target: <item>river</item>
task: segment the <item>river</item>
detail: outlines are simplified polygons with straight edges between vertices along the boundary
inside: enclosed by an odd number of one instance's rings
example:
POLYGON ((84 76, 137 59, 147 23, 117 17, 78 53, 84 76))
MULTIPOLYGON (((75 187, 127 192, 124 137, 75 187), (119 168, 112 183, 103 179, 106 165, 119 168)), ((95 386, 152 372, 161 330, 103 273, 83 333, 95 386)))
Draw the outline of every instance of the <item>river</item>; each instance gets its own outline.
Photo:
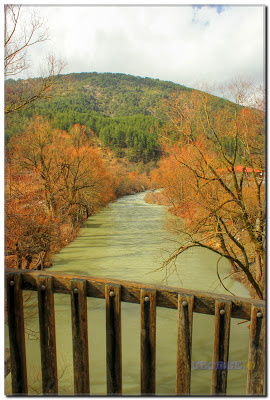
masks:
MULTIPOLYGON (((145 192, 130 196, 126 196, 109 205, 97 214, 90 217, 81 229, 77 238, 55 256, 51 272, 64 272, 134 281, 155 284, 161 284, 219 293, 227 293, 220 285, 216 275, 217 256, 204 249, 195 249, 184 254, 177 260, 177 270, 169 270, 159 269, 162 263, 177 246, 175 234, 169 229, 174 219, 164 206, 147 204, 144 200, 145 192)), ((157 346, 156 393, 163 395, 175 394, 177 311, 157 307, 157 346)), ((122 303, 122 344, 123 366, 123 394, 132 395, 140 395, 140 306, 135 304, 122 303)), ((106 394, 105 300, 88 298, 89 359, 90 363, 90 386, 91 394, 106 394)), ((55 302, 59 389, 59 394, 73 394, 73 367, 70 299, 67 295, 55 294, 55 302)), ((242 368, 228 371, 228 395, 244 395, 246 391, 248 340, 247 322, 239 325, 240 320, 232 319, 229 361, 239 361, 242 368)), ((40 359, 39 341, 32 336, 38 329, 38 318, 35 292, 25 304, 28 370, 30 393, 41 392, 40 359)), ((192 354, 192 361, 212 361, 214 323, 213 316, 194 314, 192 354)), ((192 368, 191 393, 209 395, 211 386, 211 370, 199 370, 192 368)), ((227 278, 225 282, 228 289, 238 296, 249 297, 248 290, 235 280, 227 278)), ((220 275, 225 278, 230 272, 230 265, 225 261, 221 261, 219 269, 220 275)))

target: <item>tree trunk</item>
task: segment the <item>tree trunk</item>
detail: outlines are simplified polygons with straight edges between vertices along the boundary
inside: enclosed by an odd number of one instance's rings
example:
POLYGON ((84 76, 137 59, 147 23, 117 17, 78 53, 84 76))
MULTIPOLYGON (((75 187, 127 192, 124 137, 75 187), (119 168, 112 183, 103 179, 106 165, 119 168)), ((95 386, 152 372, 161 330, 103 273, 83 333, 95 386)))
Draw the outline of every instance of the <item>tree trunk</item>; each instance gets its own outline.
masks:
POLYGON ((46 253, 44 255, 41 253, 39 253, 38 256, 38 261, 35 267, 36 270, 44 270, 44 261, 46 253))
POLYGON ((22 269, 22 255, 19 249, 19 247, 17 243, 15 245, 15 251, 17 259, 16 264, 18 265, 16 265, 18 269, 22 269))
POLYGON ((22 258, 21 254, 17 254, 16 257, 17 255, 17 267, 18 269, 22 269, 22 258))
POLYGON ((33 259, 32 255, 29 255, 25 256, 26 261, 26 265, 25 268, 28 269, 29 269, 30 265, 32 261, 32 257, 33 259))
POLYGON ((260 254, 257 251, 255 254, 255 267, 256 277, 256 281, 258 284, 261 280, 262 276, 262 262, 260 254))

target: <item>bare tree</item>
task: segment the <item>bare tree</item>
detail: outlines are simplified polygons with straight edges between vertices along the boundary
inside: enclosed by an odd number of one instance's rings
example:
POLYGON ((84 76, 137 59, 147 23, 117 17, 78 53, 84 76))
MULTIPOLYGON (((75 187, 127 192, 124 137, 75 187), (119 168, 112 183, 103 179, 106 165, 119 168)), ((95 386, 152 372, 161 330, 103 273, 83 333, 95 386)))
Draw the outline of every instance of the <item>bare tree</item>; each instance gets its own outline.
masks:
POLYGON ((4 6, 5 18, 5 54, 4 58, 5 76, 7 77, 19 74, 30 66, 27 60, 27 51, 29 47, 46 40, 49 38, 48 30, 45 26, 43 21, 38 17, 36 13, 32 12, 27 22, 22 25, 21 10, 21 6, 6 5, 4 6))
MULTIPOLYGON (((4 65, 5 77, 8 78, 19 75, 31 66, 30 60, 28 58, 28 49, 33 46, 43 42, 49 39, 49 35, 48 30, 43 19, 40 18, 37 13, 33 11, 28 14, 26 20, 22 15, 22 7, 15 5, 5 5, 4 9, 5 21, 5 36, 4 45, 5 49, 4 60, 4 65)), ((18 80, 16 84, 6 83, 5 98, 5 115, 19 110, 35 101, 39 98, 49 97, 51 88, 56 82, 65 65, 62 60, 57 60, 53 54, 49 54, 45 63, 47 65, 41 74, 40 78, 29 80, 18 80)))
POLYGON ((262 103, 257 91, 253 98, 250 86, 238 81, 229 87, 230 93, 235 95, 236 102, 227 102, 211 97, 208 93, 194 91, 188 99, 182 95, 175 96, 173 106, 169 105, 166 112, 171 122, 170 133, 165 139, 167 150, 169 157, 165 160, 167 169, 161 164, 161 178, 167 190, 176 201, 174 205, 175 213, 180 216, 179 247, 164 264, 167 265, 175 261, 180 254, 193 247, 205 248, 228 260, 235 271, 243 271, 259 298, 264 298, 265 236, 265 155, 264 151, 265 141, 264 134, 265 114, 262 110, 262 103), (177 176, 176 172, 187 178, 188 183, 176 199, 173 190, 177 189, 177 182, 173 181, 172 176, 177 176), (255 107, 251 107, 252 99, 255 107))

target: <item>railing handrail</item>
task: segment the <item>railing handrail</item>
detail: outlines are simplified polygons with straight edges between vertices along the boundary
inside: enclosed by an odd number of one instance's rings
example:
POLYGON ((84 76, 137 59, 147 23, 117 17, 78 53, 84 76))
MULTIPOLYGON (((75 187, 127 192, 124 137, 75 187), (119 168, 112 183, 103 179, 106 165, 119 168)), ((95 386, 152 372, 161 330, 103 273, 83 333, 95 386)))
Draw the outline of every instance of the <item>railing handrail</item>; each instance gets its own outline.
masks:
MULTIPOLYGON (((155 394, 156 382, 156 306, 178 309, 177 332, 176 394, 190 394, 193 312, 214 315, 214 337, 213 364, 222 363, 227 366, 229 355, 229 350, 231 317, 246 319, 250 319, 249 349, 248 360, 253 368, 249 368, 247 378, 247 394, 263 394, 264 381, 265 333, 265 301, 230 296, 171 287, 132 282, 114 279, 90 277, 73 274, 37 271, 6 269, 6 289, 12 383, 12 394, 28 394, 27 371, 23 303, 23 290, 36 290, 38 295, 42 380, 42 394, 58 394, 58 386, 54 293, 64 293, 69 295, 71 302, 74 384, 74 394, 90 394, 88 340, 87 297, 101 298, 105 299, 106 319, 106 350, 107 394, 122 394, 121 302, 139 303, 141 308, 141 394, 155 394)), ((226 394, 228 369, 213 368, 212 372, 211 387, 211 394, 226 394)))
POLYGON ((231 301, 232 305, 231 317, 241 319, 250 320, 251 308, 253 306, 261 308, 265 308, 265 301, 254 299, 194 290, 187 289, 180 287, 173 287, 162 285, 156 285, 147 283, 107 278, 94 277, 86 275, 72 274, 51 271, 29 270, 20 270, 12 268, 5 268, 6 273, 22 274, 22 290, 37 290, 37 278, 40 276, 53 276, 53 291, 56 293, 63 293, 70 294, 71 290, 71 285, 70 280, 75 279, 86 280, 86 297, 105 298, 105 288, 106 284, 121 285, 121 301, 140 304, 140 293, 141 289, 156 290, 156 306, 161 307, 176 309, 178 308, 178 295, 189 295, 194 296, 194 306, 193 311, 197 313, 215 315, 215 302, 218 300, 231 301))

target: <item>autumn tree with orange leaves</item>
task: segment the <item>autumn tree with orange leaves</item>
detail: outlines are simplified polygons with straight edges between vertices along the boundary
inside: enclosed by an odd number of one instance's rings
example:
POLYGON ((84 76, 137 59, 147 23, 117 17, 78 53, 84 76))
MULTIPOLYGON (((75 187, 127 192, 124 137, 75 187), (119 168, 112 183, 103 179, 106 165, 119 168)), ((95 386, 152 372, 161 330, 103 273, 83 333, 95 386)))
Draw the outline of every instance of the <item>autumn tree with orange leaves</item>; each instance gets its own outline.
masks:
POLYGON ((58 186, 58 199, 61 206, 61 213, 70 217, 74 225, 78 224, 102 206, 106 204, 115 197, 114 193, 113 180, 102 158, 101 150, 94 146, 87 137, 85 131, 85 126, 74 125, 69 134, 62 132, 61 134, 54 136, 53 146, 57 151, 57 159, 56 166, 57 174, 60 178, 58 186))
POLYGON ((17 268, 29 267, 35 257, 38 265, 43 268, 46 256, 50 254, 54 246, 65 239, 62 234, 61 226, 70 225, 75 232, 85 219, 100 207, 115 198, 112 178, 99 153, 100 152, 86 135, 85 128, 78 125, 74 126, 69 133, 53 129, 49 123, 38 116, 29 125, 25 134, 12 138, 7 154, 5 187, 6 203, 6 255, 16 255, 17 268))
POLYGON ((265 154, 264 150, 265 142, 264 128, 265 124, 265 114, 263 109, 264 99, 263 92, 238 80, 228 87, 230 99, 234 96, 234 101, 220 103, 223 107, 215 107, 212 96, 205 92, 194 91, 189 98, 177 94, 163 107, 170 122, 168 129, 163 135, 163 147, 167 157, 161 162, 159 170, 155 172, 155 178, 164 189, 170 201, 174 212, 180 219, 179 246, 173 254, 163 265, 166 266, 173 262, 186 250, 195 247, 205 248, 228 260, 235 271, 243 271, 260 299, 264 297, 265 283, 265 154))

